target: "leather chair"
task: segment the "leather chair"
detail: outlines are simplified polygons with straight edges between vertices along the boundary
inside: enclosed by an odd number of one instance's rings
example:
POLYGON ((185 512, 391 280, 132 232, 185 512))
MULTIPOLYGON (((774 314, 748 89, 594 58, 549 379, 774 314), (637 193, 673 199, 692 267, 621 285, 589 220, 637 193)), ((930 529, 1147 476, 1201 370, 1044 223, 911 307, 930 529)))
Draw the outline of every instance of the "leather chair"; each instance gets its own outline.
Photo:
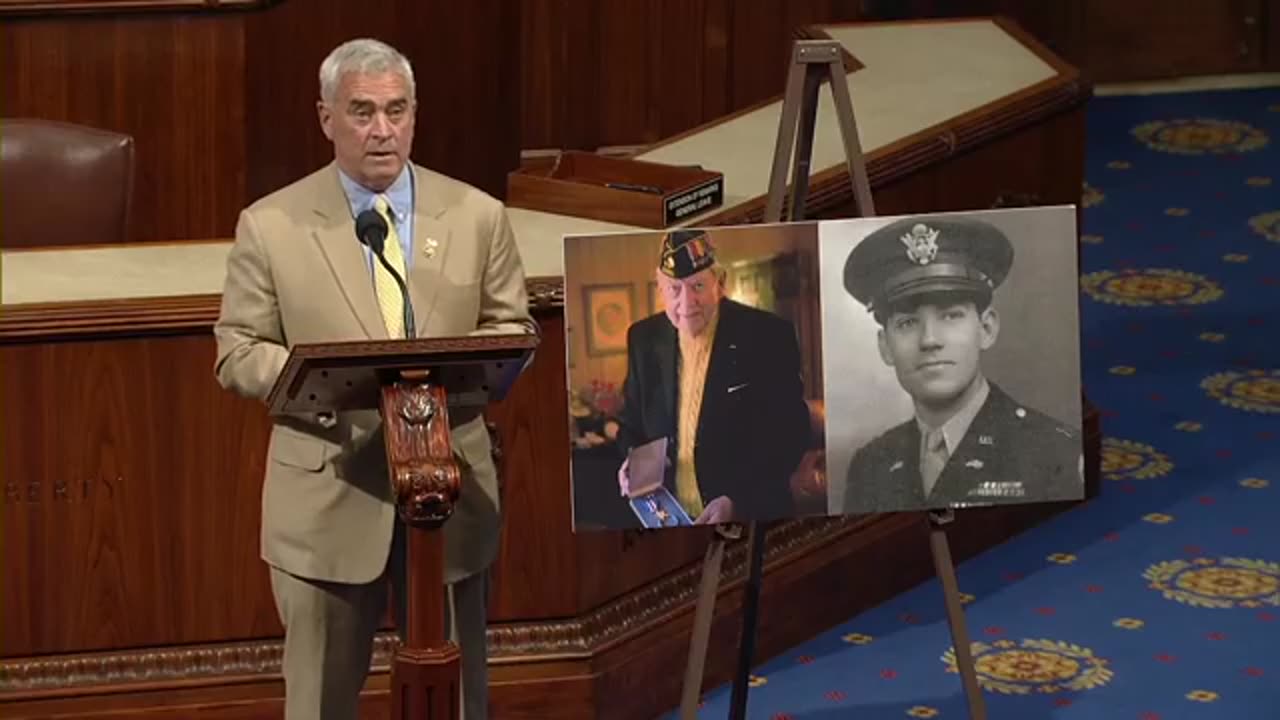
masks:
POLYGON ((133 136, 74 124, 36 119, 0 118, 0 242, 5 248, 58 246, 128 242, 134 175, 134 143, 133 136))

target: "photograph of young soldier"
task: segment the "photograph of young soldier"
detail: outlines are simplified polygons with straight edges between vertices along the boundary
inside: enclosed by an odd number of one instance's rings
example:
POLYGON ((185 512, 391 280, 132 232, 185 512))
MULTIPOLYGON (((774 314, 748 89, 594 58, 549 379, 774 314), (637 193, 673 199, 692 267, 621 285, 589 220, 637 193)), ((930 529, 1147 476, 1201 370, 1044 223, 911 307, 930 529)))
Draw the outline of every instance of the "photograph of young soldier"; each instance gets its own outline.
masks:
MULTIPOLYGON (((875 341, 880 360, 891 369, 902 391, 909 395, 913 416, 872 439, 854 453, 846 472, 841 506, 844 514, 852 514, 1080 499, 1083 495, 1083 453, 1078 421, 1069 423, 1050 416, 1010 395, 984 372, 984 358, 1002 336, 1001 317, 992 303, 994 294, 1010 274, 1015 252, 1007 235, 990 222, 964 215, 903 218, 872 231, 853 248, 843 266, 843 290, 873 316, 878 328, 875 341)), ((1064 377, 1055 363, 1046 363, 1042 382, 1072 385, 1064 390, 1080 395, 1078 375, 1064 377)), ((1073 294, 1053 312, 1073 320, 1058 325, 1076 341, 1075 299, 1073 294)), ((1074 246, 1074 235, 1056 234, 1074 246)), ((1003 328, 1014 337, 1024 328, 1003 328)), ((832 478, 841 477, 833 466, 832 478)))
MULTIPOLYGON (((678 230, 665 234, 654 273, 664 310, 633 323, 627 331, 627 362, 617 443, 624 459, 631 448, 662 438, 667 438, 667 465, 663 484, 696 525, 789 517, 794 511, 789 481, 810 443, 810 416, 802 381, 801 353, 794 324, 778 315, 730 299, 725 292, 725 269, 718 264, 709 233, 701 230, 678 230)), ((618 490, 624 498, 632 494, 629 464, 625 459, 617 472, 618 490)))

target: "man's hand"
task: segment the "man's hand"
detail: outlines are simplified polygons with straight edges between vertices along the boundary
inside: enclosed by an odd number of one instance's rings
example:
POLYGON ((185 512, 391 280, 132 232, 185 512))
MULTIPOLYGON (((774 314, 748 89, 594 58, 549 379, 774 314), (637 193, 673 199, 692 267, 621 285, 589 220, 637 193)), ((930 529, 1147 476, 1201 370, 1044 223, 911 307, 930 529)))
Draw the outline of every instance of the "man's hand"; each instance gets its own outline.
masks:
POLYGON ((728 523, 733 521, 733 502, 729 497, 722 495, 712 500, 707 504, 702 513, 695 521, 695 525, 728 523))
MULTIPOLYGON (((629 498, 633 497, 630 487, 629 464, 629 457, 623 461, 618 471, 617 477, 621 496, 629 498)), ((664 466, 668 468, 673 464, 668 456, 665 460, 664 466)))
POLYGON ((624 460, 618 471, 617 477, 621 496, 630 498, 629 477, 629 458, 624 460))

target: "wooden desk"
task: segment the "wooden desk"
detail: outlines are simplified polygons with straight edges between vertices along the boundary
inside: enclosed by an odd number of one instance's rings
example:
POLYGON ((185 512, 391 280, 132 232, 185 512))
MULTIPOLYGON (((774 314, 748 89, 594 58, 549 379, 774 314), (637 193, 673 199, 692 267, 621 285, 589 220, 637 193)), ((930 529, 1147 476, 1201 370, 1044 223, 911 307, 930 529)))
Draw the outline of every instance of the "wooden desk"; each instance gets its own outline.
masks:
MULTIPOLYGON (((129 247, 4 252, 0 333, 5 551, 0 706, 11 717, 57 712, 92 718, 106 711, 154 708, 146 717, 183 717, 193 706, 233 703, 219 718, 273 717, 279 707, 280 629, 258 551, 259 495, 268 424, 264 409, 223 392, 212 379, 213 337, 228 240, 129 247)), ((534 313, 547 335, 535 362, 509 398, 490 412, 501 429, 506 462, 505 521, 491 610, 492 699, 496 718, 532 718, 648 718, 676 704, 705 532, 570 534, 560 236, 631 228, 512 208, 511 218, 528 273, 534 313)), ((1082 182, 1086 88, 1074 73, 1014 28, 981 20, 825 28, 865 66, 847 76, 880 213, 983 208, 1013 196, 1043 203, 1078 203, 1082 182)), ((900 515, 790 522, 770 534, 758 646, 762 657, 782 650, 933 574, 920 517, 900 515)), ((640 159, 703 165, 726 173, 725 207, 688 223, 707 226, 760 220, 781 101, 773 101, 656 145, 640 159)), ((829 101, 824 93, 814 148, 811 214, 833 218, 846 211, 850 199, 829 101)), ((1064 508, 1056 506, 965 513, 953 536, 954 552, 962 558, 1064 508)), ((724 681, 731 670, 744 548, 730 550, 708 666, 708 682, 724 681)), ((384 713, 390 635, 378 639, 367 705, 374 716, 384 713)), ((1097 417, 1085 423, 1097 468, 1097 417)))

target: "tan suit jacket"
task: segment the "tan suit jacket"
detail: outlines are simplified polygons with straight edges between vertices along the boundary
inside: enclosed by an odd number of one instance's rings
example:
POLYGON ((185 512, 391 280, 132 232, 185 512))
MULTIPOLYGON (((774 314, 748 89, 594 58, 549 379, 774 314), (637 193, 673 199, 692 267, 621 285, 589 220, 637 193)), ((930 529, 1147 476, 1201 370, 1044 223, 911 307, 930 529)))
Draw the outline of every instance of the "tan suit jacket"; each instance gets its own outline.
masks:
MULTIPOLYGON (((387 338, 371 275, 335 165, 330 165, 255 202, 241 213, 229 258, 220 315, 214 329, 217 342, 216 375, 222 386, 252 398, 266 399, 293 344, 387 338)), ((270 439, 262 501, 261 553, 266 563, 304 578, 350 583, 372 582, 383 570, 389 554, 395 516, 380 421, 376 411, 338 413, 336 424, 322 425, 317 416, 276 418, 270 439)), ((413 253, 408 281, 418 337, 538 332, 529 312, 524 273, 502 203, 468 185, 414 165, 413 253), (435 254, 427 255, 428 239, 435 240, 435 254)), ((452 440, 464 467, 462 492, 453 517, 445 524, 446 582, 454 582, 489 566, 497 550, 500 520, 499 496, 489 437, 481 416, 454 426, 452 440)))

